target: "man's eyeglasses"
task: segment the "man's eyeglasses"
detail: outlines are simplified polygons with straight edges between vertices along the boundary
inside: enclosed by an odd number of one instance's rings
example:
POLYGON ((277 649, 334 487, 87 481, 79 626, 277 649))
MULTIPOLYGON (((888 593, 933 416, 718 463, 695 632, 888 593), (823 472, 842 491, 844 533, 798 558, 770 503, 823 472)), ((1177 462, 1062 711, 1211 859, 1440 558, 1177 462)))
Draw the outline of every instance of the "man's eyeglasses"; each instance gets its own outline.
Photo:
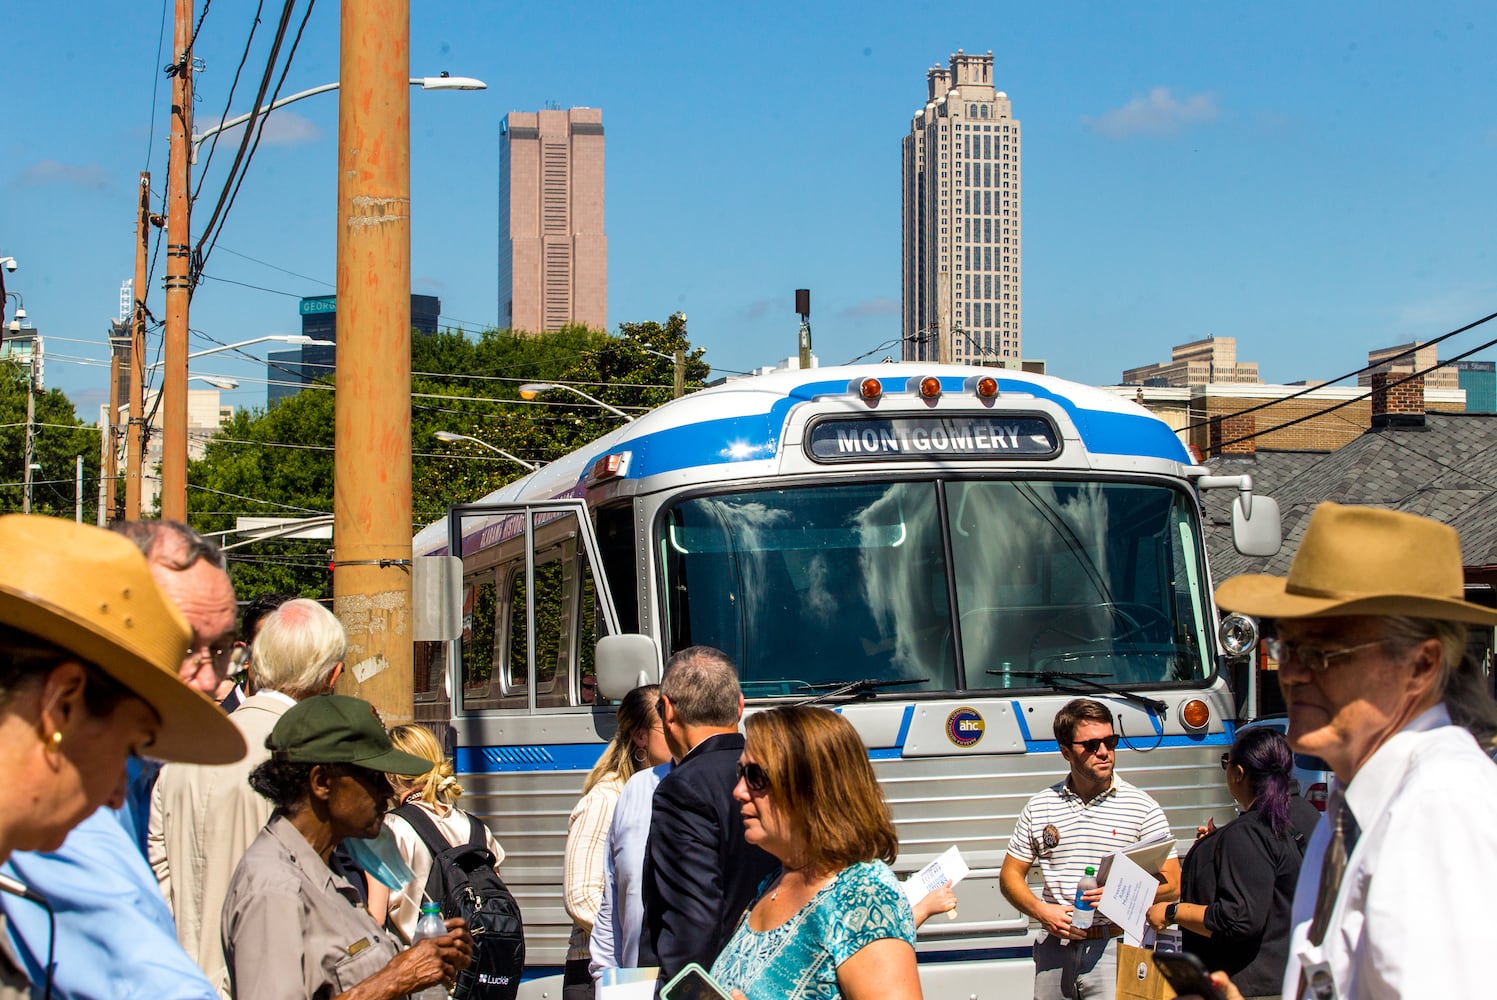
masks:
POLYGON ((1224 752, 1220 758, 1220 764, 1223 771, 1227 770, 1231 763, 1231 757, 1230 752, 1224 752))
POLYGON ((249 649, 242 645, 232 643, 225 645, 210 647, 205 644, 186 649, 183 657, 184 661, 199 664, 205 660, 210 660, 215 671, 221 676, 226 676, 240 671, 249 659, 249 649))
POLYGON ((751 793, 762 794, 768 791, 770 784, 768 775, 760 765, 752 762, 747 764, 740 762, 737 766, 737 778, 743 782, 751 793))
POLYGON ((1080 741, 1071 741, 1072 746, 1081 748, 1086 755, 1092 755, 1097 753, 1100 747, 1104 746, 1110 751, 1115 750, 1119 743, 1120 738, 1116 733, 1108 736, 1080 741))
POLYGON ((1345 656, 1386 643, 1387 639, 1380 639, 1354 645, 1328 650, 1309 645, 1304 645, 1280 638, 1264 639, 1264 645, 1270 656, 1282 666, 1291 661, 1317 674, 1329 668, 1331 660, 1345 656))

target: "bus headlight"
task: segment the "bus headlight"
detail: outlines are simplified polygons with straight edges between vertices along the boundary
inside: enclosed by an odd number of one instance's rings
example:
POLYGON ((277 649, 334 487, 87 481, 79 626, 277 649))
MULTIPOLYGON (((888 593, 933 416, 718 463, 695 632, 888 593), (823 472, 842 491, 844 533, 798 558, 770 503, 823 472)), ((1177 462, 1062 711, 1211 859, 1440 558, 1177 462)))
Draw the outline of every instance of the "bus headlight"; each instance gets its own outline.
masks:
POLYGON ((1218 634, 1223 649, 1229 656, 1240 656, 1248 654, 1257 644, 1259 637, 1258 625, 1255 619, 1239 613, 1232 613, 1223 617, 1220 623, 1218 634))

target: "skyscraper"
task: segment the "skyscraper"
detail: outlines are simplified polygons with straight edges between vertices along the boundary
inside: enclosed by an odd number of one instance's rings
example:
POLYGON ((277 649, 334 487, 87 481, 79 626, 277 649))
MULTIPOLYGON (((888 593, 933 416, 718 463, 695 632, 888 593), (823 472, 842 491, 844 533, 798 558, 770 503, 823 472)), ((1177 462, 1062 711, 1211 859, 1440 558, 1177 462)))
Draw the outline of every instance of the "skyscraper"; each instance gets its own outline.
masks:
POLYGON ((903 140, 903 177, 902 358, 1020 367, 1022 353, 1020 131, 1006 93, 994 89, 992 78, 993 55, 967 55, 958 49, 948 68, 929 69, 927 103, 913 115, 910 132, 903 140))
POLYGON ((557 330, 568 324, 580 324, 603 331, 607 328, 607 239, 604 232, 604 137, 601 110, 589 108, 510 113, 501 127, 499 209, 499 322, 514 330, 537 334, 557 330))

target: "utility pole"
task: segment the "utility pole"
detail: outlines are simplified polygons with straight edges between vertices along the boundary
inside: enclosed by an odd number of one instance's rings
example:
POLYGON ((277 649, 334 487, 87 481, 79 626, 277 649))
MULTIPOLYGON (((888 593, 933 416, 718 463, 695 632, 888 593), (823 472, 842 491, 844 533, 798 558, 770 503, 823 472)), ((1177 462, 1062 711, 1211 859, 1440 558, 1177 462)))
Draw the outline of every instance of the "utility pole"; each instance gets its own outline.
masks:
POLYGON ((33 331, 32 344, 26 382, 26 419, 24 439, 23 513, 30 514, 32 509, 33 481, 33 465, 35 461, 35 400, 37 385, 37 367, 41 359, 42 349, 42 338, 33 331))
POLYGON ((387 726, 413 720, 410 359, 409 0, 342 0, 340 18, 340 69, 336 294, 339 336, 335 402, 334 565, 334 609, 348 635, 347 669, 338 688, 374 703, 387 726))
POLYGON ((83 456, 80 454, 75 456, 75 521, 81 524, 83 520, 83 481, 84 463, 83 456))
MULTIPOLYGON (((129 370, 129 320, 112 321, 109 335, 110 351, 109 395, 107 419, 101 423, 101 444, 97 520, 98 526, 106 526, 113 516, 114 498, 117 491, 119 442, 121 437, 118 424, 122 368, 126 374, 129 370)), ((133 288, 131 294, 133 308, 133 288)))
POLYGON ((146 346, 145 341, 146 314, 147 254, 148 233, 152 222, 150 210, 150 174, 143 171, 140 175, 137 211, 131 340, 128 406, 125 519, 141 517, 141 474, 145 441, 144 384, 146 346))
POLYGON ((684 349, 679 348, 674 351, 674 371, 673 398, 678 399, 683 397, 684 393, 685 367, 686 354, 684 349))
POLYGON ((175 0, 173 97, 172 104, 168 185, 164 355, 161 386, 163 430, 163 452, 161 478, 161 518, 182 521, 186 518, 188 320, 191 277, 190 268, 189 170, 192 104, 192 54, 190 50, 193 10, 193 0, 175 0))

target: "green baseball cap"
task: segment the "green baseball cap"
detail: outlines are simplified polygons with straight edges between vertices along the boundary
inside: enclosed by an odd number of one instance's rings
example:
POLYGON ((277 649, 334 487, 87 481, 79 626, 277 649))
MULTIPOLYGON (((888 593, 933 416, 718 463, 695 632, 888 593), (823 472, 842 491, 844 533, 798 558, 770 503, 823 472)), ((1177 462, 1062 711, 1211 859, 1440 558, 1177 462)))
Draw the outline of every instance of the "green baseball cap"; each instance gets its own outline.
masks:
POLYGON ((276 761, 311 764, 349 763, 375 771, 403 775, 423 775, 435 766, 433 762, 394 748, 373 705, 359 698, 329 694, 306 698, 287 711, 276 724, 266 743, 276 761))

